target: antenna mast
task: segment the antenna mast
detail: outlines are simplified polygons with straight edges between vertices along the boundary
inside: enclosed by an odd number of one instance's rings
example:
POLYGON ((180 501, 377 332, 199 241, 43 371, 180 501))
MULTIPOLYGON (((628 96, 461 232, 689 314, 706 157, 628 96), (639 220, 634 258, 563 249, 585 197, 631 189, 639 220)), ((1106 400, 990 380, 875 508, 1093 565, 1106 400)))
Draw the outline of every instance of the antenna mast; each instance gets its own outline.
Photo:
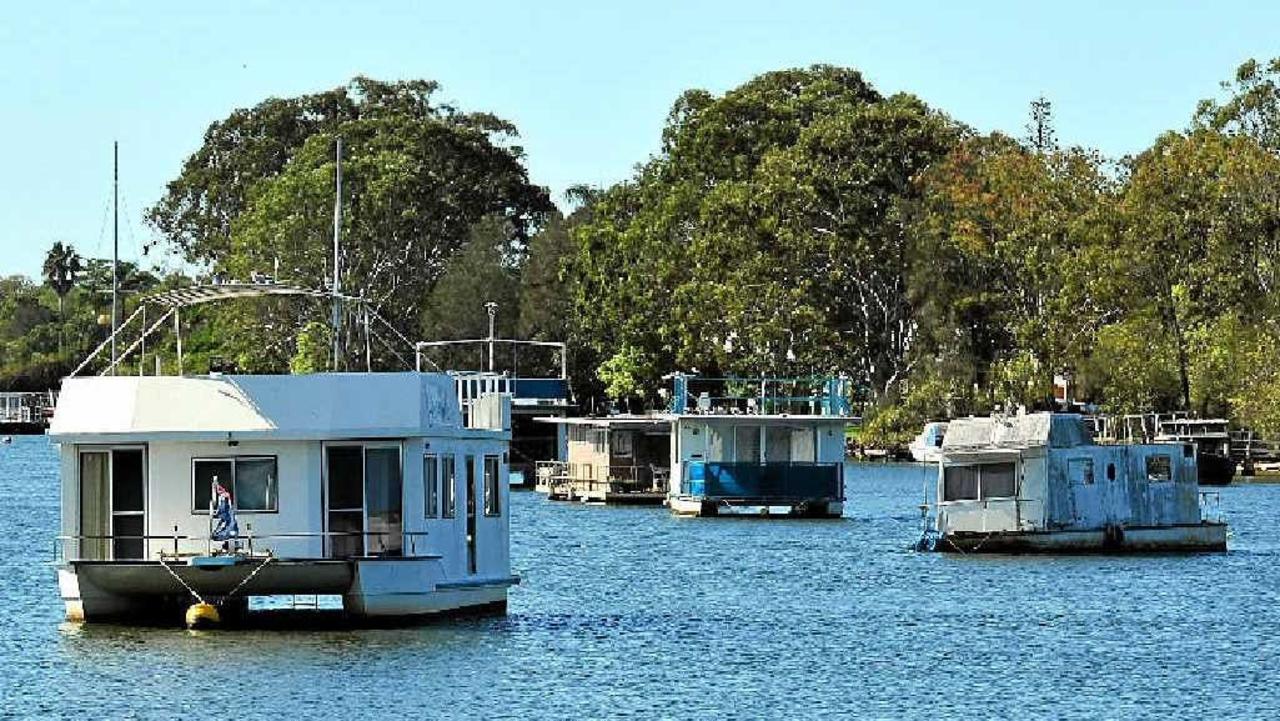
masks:
POLYGON ((339 335, 341 324, 340 278, 340 243, 341 221, 342 163, 342 139, 338 136, 336 146, 336 174, 333 228, 333 272, 332 287, 333 299, 332 322, 332 338, 333 370, 337 372, 339 363, 340 345, 339 335))
POLYGON ((118 326, 118 305, 119 285, 118 262, 118 141, 113 141, 113 242, 112 275, 111 348, 111 374, 114 375, 117 362, 116 333, 118 326))

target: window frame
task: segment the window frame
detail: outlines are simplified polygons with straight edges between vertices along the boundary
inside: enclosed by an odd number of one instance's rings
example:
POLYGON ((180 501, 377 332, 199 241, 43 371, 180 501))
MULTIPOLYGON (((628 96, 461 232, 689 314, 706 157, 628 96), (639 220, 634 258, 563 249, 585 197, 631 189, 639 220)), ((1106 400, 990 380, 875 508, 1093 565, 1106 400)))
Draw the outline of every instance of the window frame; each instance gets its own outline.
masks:
POLYGON ((1145 456, 1144 461, 1146 480, 1150 483, 1164 483, 1173 482, 1176 476, 1172 457, 1169 455, 1160 453, 1145 456), (1158 459, 1163 460, 1165 477, 1162 478, 1157 475, 1153 475, 1152 462, 1158 459))
POLYGON ((487 517, 500 517, 502 513, 501 490, 502 466, 502 456, 495 454, 484 454, 482 458, 483 508, 483 515, 487 517), (490 473, 490 464, 492 460, 492 477, 490 473))
POLYGON ((190 460, 190 506, 192 515, 203 516, 211 515, 209 508, 195 508, 196 494, 196 466, 197 462, 220 463, 231 462, 232 474, 229 490, 232 496, 232 505, 236 514, 279 514, 280 498, 280 479, 278 454, 243 454, 241 455, 213 456, 193 456, 190 460), (237 475, 237 465, 239 460, 270 460, 274 466, 275 491, 271 496, 275 506, 270 509, 239 509, 239 495, 235 488, 237 475))
POLYGON ((441 518, 451 519, 456 518, 457 502, 457 464, 456 455, 452 453, 441 453, 440 458, 440 496, 441 518))
POLYGON ((422 476, 424 504, 423 509, 423 517, 427 519, 441 518, 440 486, 441 470, 441 456, 437 453, 423 453, 423 471, 422 476), (428 465, 431 469, 430 478, 428 478, 428 465))
POLYGON ((984 503, 988 501, 1000 501, 1015 500, 1020 497, 1020 462, 1011 460, 1009 461, 985 461, 944 466, 942 473, 942 499, 939 503, 984 503), (1007 465, 1012 466, 1013 495, 990 496, 986 495, 984 479, 985 474, 984 467, 996 465, 1002 466, 1007 465), (973 497, 957 498, 946 498, 947 471, 961 468, 972 469, 976 477, 973 497))

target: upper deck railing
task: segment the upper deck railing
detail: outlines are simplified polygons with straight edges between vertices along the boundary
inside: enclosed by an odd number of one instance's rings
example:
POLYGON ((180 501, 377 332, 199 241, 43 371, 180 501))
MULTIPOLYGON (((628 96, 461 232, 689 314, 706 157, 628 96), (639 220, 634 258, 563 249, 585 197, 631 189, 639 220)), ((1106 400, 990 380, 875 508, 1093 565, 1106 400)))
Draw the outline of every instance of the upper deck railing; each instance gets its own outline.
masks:
POLYGON ((850 417, 851 383, 846 376, 822 376, 787 378, 762 377, 758 378, 725 377, 721 378, 703 377, 676 373, 667 377, 672 380, 672 392, 668 412, 680 414, 748 414, 757 415, 778 414, 850 417))
MULTIPOLYGON (((116 374, 123 363, 136 356, 136 368, 139 375, 145 374, 148 360, 148 341, 164 331, 172 323, 177 375, 184 375, 182 310, 194 306, 237 299, 282 296, 304 297, 332 301, 337 309, 345 309, 363 329, 363 366, 372 372, 374 342, 398 359, 407 368, 412 367, 406 357, 413 347, 413 343, 372 309, 366 299, 332 292, 275 283, 273 279, 262 279, 251 283, 232 281, 182 287, 164 291, 144 297, 135 311, 127 318, 69 374, 72 378, 87 370, 103 353, 110 353, 107 363, 97 374, 101 376, 116 374), (130 342, 121 352, 117 348, 125 342, 130 342)), ((162 367, 153 343, 151 357, 155 362, 155 374, 160 376, 162 367)), ((347 354, 335 347, 333 359, 335 366, 347 354)), ((335 325, 343 316, 342 310, 335 310, 335 325)))

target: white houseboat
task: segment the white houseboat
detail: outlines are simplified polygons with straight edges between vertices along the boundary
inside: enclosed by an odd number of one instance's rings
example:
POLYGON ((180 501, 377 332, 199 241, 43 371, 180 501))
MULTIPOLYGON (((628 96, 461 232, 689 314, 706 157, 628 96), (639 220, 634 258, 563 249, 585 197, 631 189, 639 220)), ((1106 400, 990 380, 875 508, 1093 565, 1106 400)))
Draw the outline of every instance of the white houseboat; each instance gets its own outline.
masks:
MULTIPOLYGON (((160 293, 143 302, 162 316, 98 376, 66 378, 48 434, 60 447, 62 488, 59 585, 68 618, 78 620, 129 619, 163 623, 196 601, 218 606, 225 617, 245 613, 253 596, 340 596, 344 613, 353 620, 419 618, 443 612, 505 608, 508 588, 517 581, 510 571, 507 475, 510 398, 496 394, 477 399, 464 423, 453 378, 443 373, 352 372, 283 376, 227 375, 140 375, 148 367, 145 338, 173 317, 181 368, 180 309, 213 300, 268 294, 325 295, 300 289, 225 285, 160 293), (134 375, 113 375, 141 344, 134 375)), ((363 308, 366 340, 372 313, 363 308)))
POLYGON ((944 440, 937 479, 931 544, 936 550, 970 552, 1169 551, 1225 551, 1228 528, 1208 499, 1217 497, 1198 491, 1196 446, 1189 444, 1103 445, 1094 444, 1080 415, 1038 413, 1008 417, 970 418, 951 421, 944 440))

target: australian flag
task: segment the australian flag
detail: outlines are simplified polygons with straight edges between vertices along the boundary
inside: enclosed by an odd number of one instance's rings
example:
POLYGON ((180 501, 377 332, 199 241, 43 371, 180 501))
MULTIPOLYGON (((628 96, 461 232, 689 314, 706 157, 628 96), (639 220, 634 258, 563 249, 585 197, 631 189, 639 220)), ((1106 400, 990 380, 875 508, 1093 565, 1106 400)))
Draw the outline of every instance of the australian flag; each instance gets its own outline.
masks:
POLYGON ((227 541, 235 538, 238 534, 238 526, 235 515, 231 494, 220 484, 215 476, 212 481, 211 539, 217 541, 227 541))

